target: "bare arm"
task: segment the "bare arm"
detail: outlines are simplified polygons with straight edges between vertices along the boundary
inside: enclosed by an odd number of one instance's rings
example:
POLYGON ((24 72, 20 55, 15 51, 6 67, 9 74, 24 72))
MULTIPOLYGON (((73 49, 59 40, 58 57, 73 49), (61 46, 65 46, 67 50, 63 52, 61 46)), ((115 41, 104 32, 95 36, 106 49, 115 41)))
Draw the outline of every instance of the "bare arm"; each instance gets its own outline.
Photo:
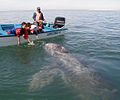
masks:
POLYGON ((18 37, 18 46, 20 46, 20 37, 18 37))
POLYGON ((30 44, 30 45, 34 45, 33 41, 31 42, 29 38, 27 39, 30 44))

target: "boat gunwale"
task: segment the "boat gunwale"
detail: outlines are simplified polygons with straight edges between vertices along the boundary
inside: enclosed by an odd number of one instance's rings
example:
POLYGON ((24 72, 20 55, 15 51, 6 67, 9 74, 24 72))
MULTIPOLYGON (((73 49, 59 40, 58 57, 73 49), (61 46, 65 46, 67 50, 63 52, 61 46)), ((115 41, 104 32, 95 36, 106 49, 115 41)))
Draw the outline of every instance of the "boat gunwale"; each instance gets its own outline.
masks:
MULTIPOLYGON (((51 32, 55 32, 68 30, 68 28, 66 27, 62 27, 62 28, 55 29, 53 30, 49 30, 38 34, 42 34, 51 32)), ((13 34, 9 34, 11 35, 0 35, 0 38, 7 37, 15 37, 17 35, 13 34)), ((35 35, 30 33, 29 33, 28 35, 35 35)), ((43 30, 44 30, 44 29, 43 28, 43 30)))

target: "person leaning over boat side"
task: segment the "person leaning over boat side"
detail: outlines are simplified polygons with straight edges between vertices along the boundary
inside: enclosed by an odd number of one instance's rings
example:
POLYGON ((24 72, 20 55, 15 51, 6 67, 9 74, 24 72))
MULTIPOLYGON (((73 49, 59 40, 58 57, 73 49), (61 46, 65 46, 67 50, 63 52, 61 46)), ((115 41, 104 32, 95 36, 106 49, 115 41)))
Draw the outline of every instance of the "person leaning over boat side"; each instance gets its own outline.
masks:
POLYGON ((42 12, 41 11, 40 7, 37 7, 37 11, 33 14, 34 25, 35 23, 38 27, 39 26, 41 22, 43 22, 41 23, 45 22, 45 20, 42 12))
POLYGON ((43 24, 41 22, 39 26, 33 25, 31 25, 31 33, 36 35, 37 42, 38 40, 39 42, 39 36, 37 35, 41 33, 46 31, 43 30, 43 24))
POLYGON ((16 29, 16 34, 18 38, 18 47, 20 44, 20 38, 21 34, 24 38, 24 39, 28 39, 26 40, 31 44, 29 45, 33 45, 33 41, 32 43, 29 38, 28 33, 30 29, 30 25, 29 27, 28 22, 27 25, 24 21, 22 24, 22 28, 20 28, 16 29))
POLYGON ((26 38, 30 44, 31 45, 33 45, 33 42, 31 42, 28 35, 28 31, 30 30, 30 26, 28 26, 24 21, 22 24, 22 27, 20 28, 15 29, 15 28, 10 30, 9 32, 8 30, 8 34, 13 34, 17 35, 18 39, 18 46, 20 46, 20 36, 23 36, 25 40, 26 38), (25 26, 27 25, 27 27, 25 26))

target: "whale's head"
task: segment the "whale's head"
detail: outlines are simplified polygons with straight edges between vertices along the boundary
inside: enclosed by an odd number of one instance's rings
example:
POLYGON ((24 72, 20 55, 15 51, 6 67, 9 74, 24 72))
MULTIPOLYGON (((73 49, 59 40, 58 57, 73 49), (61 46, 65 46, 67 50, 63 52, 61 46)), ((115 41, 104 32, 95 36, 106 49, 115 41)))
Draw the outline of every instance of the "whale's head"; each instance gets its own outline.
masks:
POLYGON ((64 47, 57 44, 52 43, 48 43, 44 45, 46 46, 44 47, 47 52, 52 55, 62 54, 62 55, 66 53, 67 53, 67 52, 64 47))

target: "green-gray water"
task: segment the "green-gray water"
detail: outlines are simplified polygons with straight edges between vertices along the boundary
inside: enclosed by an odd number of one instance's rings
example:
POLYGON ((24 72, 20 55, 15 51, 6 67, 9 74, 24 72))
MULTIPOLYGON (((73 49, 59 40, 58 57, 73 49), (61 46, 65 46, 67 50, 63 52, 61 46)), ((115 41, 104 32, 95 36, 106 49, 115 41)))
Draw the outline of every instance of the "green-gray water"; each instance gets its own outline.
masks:
MULTIPOLYGON (((91 68, 96 70, 96 71, 103 79, 106 84, 107 84, 115 91, 113 100, 119 100, 120 98, 120 61, 120 11, 89 11, 71 10, 73 11, 67 10, 59 10, 61 11, 53 10, 45 10, 44 13, 46 20, 52 22, 56 16, 65 16, 67 20, 66 19, 66 23, 69 29, 65 35, 49 39, 41 40, 33 46, 29 46, 25 43, 20 46, 21 47, 15 46, 0 47, 0 100, 84 100, 80 99, 79 95, 84 93, 80 93, 79 90, 75 89, 70 85, 66 84, 59 76, 54 80, 54 82, 42 89, 38 89, 34 92, 30 92, 29 89, 30 83, 33 75, 43 69, 47 66, 51 66, 55 62, 53 58, 44 51, 43 46, 46 42, 47 43, 51 42, 59 44, 63 46, 72 54, 79 60, 87 66, 91 68)), ((33 11, 24 11, 18 12, 12 11, 14 12, 0 12, 0 23, 20 23, 23 21, 32 21, 32 18, 31 18, 33 11)), ((90 100, 96 100, 94 97, 90 100)))

